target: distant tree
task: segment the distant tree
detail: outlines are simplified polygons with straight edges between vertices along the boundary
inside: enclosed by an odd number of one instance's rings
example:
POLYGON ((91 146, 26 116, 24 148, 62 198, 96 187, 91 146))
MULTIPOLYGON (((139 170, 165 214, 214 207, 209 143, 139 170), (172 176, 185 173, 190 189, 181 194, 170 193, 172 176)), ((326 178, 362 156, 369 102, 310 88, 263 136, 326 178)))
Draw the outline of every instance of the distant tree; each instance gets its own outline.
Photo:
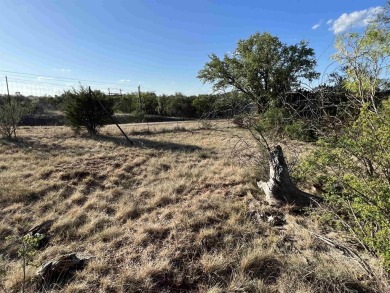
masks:
POLYGON ((171 116, 182 117, 196 117, 196 111, 192 105, 192 102, 195 97, 188 97, 184 95, 181 93, 177 93, 173 96, 169 96, 166 102, 166 107, 165 112, 166 110, 167 115, 171 116))
POLYGON ((110 115, 113 115, 113 108, 114 104, 113 100, 100 91, 97 90, 92 92, 86 87, 81 86, 79 90, 74 89, 66 92, 65 95, 65 114, 68 121, 73 129, 78 132, 83 127, 87 130, 90 135, 96 135, 101 127, 107 124, 110 120, 110 115))
POLYGON ((115 102, 114 110, 119 112, 126 113, 132 113, 136 111, 138 106, 138 98, 136 93, 128 93, 130 94, 125 94, 120 97, 116 97, 115 102))
POLYGON ((202 94, 204 95, 199 95, 192 100, 192 106, 196 111, 197 117, 201 117, 208 114, 208 113, 213 112, 215 107, 214 102, 215 104, 216 97, 212 95, 208 95, 202 94))
POLYGON ((157 100, 158 104, 157 109, 156 107, 158 115, 165 116, 167 116, 168 115, 166 111, 168 100, 168 96, 166 95, 160 95, 157 100))
POLYGON ((288 46, 280 41, 278 37, 273 36, 267 32, 261 34, 257 32, 246 40, 240 40, 233 54, 225 54, 223 60, 219 59, 214 53, 210 55, 210 60, 198 74, 198 78, 205 82, 211 82, 215 91, 232 88, 237 90, 248 96, 254 102, 258 105, 258 112, 264 112, 271 102, 278 102, 278 96, 300 86, 302 78, 309 80, 318 77, 318 73, 314 71, 316 64, 314 50, 308 47, 307 42, 303 41, 297 44, 288 46))
POLYGON ((141 100, 142 110, 147 114, 153 115, 157 114, 158 103, 157 96, 155 93, 151 92, 143 92, 141 95, 141 100))
POLYGON ((250 98, 246 95, 236 90, 226 93, 218 94, 215 102, 214 103, 214 109, 218 114, 218 116, 225 117, 232 117, 238 114, 246 113, 250 111, 252 102, 250 98))

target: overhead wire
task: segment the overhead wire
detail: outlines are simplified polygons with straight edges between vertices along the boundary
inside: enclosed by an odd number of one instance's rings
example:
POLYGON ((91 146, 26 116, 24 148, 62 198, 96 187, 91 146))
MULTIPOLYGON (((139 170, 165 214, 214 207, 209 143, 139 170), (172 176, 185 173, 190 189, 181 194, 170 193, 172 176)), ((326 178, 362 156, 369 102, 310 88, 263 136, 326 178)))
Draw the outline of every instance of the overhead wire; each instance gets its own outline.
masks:
MULTIPOLYGON (((94 80, 80 79, 64 77, 53 76, 49 75, 43 75, 28 73, 19 72, 3 70, 0 70, 0 72, 5 73, 11 76, 13 75, 32 76, 30 77, 42 78, 53 79, 57 80, 72 81, 79 82, 77 83, 83 82, 95 84, 112 85, 116 85, 122 87, 137 87, 140 85, 131 84, 123 82, 124 83, 112 82, 98 81, 94 80)), ((143 89, 153 90, 150 88, 142 86, 143 89)))

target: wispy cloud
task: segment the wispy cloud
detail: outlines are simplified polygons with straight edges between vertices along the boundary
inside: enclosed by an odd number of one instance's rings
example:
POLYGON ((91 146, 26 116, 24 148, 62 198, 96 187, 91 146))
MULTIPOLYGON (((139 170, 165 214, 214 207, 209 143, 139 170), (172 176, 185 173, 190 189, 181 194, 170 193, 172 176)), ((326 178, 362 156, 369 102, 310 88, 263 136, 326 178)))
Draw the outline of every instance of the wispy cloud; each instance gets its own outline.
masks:
POLYGON ((63 67, 65 68, 60 68, 56 67, 58 68, 53 68, 54 71, 63 72, 71 72, 71 69, 67 68, 63 67))
POLYGON ((36 78, 40 81, 45 80, 49 80, 54 79, 52 77, 40 76, 36 78))
POLYGON ((131 80, 127 79, 121 79, 120 82, 131 82, 131 80))
POLYGON ((312 26, 313 31, 314 30, 318 29, 321 25, 323 21, 322 19, 321 21, 316 24, 312 26))
POLYGON ((332 27, 329 29, 336 34, 341 33, 349 29, 356 28, 361 28, 367 26, 369 22, 375 18, 375 16, 382 12, 384 8, 380 6, 376 7, 372 7, 364 10, 356 11, 349 13, 343 13, 340 17, 333 21, 327 24, 332 24, 332 27))
POLYGON ((329 19, 326 23, 328 25, 330 25, 333 21, 333 19, 329 19))

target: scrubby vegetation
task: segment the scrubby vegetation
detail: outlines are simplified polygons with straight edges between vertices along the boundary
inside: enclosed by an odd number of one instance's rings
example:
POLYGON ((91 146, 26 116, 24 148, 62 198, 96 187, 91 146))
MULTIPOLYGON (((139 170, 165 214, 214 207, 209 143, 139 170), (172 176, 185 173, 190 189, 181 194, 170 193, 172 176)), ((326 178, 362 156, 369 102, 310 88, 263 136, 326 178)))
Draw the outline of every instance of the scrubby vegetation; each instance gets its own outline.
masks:
POLYGON ((101 127, 112 121, 110 119, 113 114, 113 100, 108 97, 99 91, 92 92, 90 88, 82 87, 78 90, 73 90, 65 93, 65 114, 67 119, 74 131, 79 132, 83 126, 91 135, 96 135, 101 127))
POLYGON ((14 97, 8 96, 10 97, 3 97, 0 101, 0 135, 8 139, 12 139, 12 138, 16 139, 17 135, 16 133, 17 127, 24 114, 28 113, 28 106, 23 103, 23 100, 16 98, 18 97, 14 97))
POLYGON ((381 256, 388 270, 390 266, 390 225, 390 173, 390 101, 388 96, 380 99, 377 93, 379 89, 386 87, 386 81, 381 77, 389 71, 388 55, 390 51, 390 32, 386 15, 382 15, 379 19, 370 24, 362 34, 350 33, 339 37, 337 41, 338 50, 334 57, 343 65, 345 76, 343 86, 347 89, 352 119, 345 122, 337 138, 330 135, 322 140, 319 148, 312 153, 302 165, 301 174, 306 179, 310 178, 321 187, 323 194, 327 201, 324 213, 329 222, 338 225, 351 233, 364 248, 381 256))
MULTIPOLYGON (((3 187, 0 191, 2 210, 0 217, 0 235, 2 239, 10 235, 24 235, 30 228, 47 220, 54 219, 48 245, 39 249, 34 258, 34 264, 41 264, 60 255, 74 251, 93 256, 87 266, 66 283, 58 285, 62 292, 254 292, 346 292, 355 290, 359 292, 384 292, 385 277, 377 260, 361 249, 359 253, 372 267, 378 280, 372 279, 354 259, 318 239, 316 235, 325 235, 346 244, 351 238, 320 225, 317 220, 290 212, 289 208, 275 209, 256 200, 262 196, 253 182, 268 175, 259 171, 257 160, 243 164, 242 158, 232 152, 232 147, 244 139, 252 146, 246 149, 246 158, 257 158, 256 144, 246 130, 241 130, 225 122, 214 122, 211 129, 202 129, 198 123, 186 123, 180 132, 174 129, 175 125, 154 126, 145 134, 137 134, 137 126, 125 127, 126 133, 132 133, 137 145, 130 148, 112 125, 101 129, 102 136, 95 139, 75 135, 66 127, 20 128, 21 143, 4 143, 0 146, 2 155, 0 183, 3 187), (287 223, 281 226, 274 219, 280 217, 287 223)), ((4 256, 5 276, 2 281, 7 291, 15 292, 21 288, 23 278, 21 262, 16 254, 20 246, 10 241, 0 241, 0 250, 4 256)), ((32 291, 35 268, 30 265, 27 269, 27 289, 32 291)), ((296 143, 290 146, 295 154, 298 148, 304 150, 304 145, 296 143)))
POLYGON ((323 193, 330 205, 323 212, 328 224, 337 225, 352 233, 356 238, 367 250, 376 252, 383 257, 386 266, 390 266, 390 232, 389 228, 390 202, 390 178, 389 174, 390 166, 389 156, 390 152, 390 100, 385 100, 377 115, 364 107, 359 117, 339 138, 337 142, 333 143, 323 141, 320 148, 312 152, 299 168, 300 177, 305 181, 314 183, 321 187, 323 193))

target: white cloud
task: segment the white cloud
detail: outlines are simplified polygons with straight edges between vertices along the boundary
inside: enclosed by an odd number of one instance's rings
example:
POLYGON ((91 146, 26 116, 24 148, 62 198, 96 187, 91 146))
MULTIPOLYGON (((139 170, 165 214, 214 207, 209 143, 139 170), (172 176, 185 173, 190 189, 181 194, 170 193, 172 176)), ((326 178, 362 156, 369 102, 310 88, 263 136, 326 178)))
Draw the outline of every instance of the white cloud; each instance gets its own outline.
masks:
POLYGON ((40 75, 37 79, 41 81, 44 80, 50 80, 54 78, 51 77, 41 76, 40 75))
POLYGON ((321 22, 318 23, 312 26, 313 31, 314 30, 318 29, 321 25, 321 22))
POLYGON ((60 70, 60 71, 65 72, 71 72, 71 70, 69 69, 63 68, 61 69, 60 70))
POLYGON ((124 79, 120 80, 120 82, 131 82, 131 80, 127 79, 124 79))
POLYGON ((372 7, 364 10, 359 11, 355 11, 351 13, 347 14, 348 13, 343 13, 340 17, 332 22, 333 24, 330 29, 336 34, 341 33, 349 29, 354 28, 361 28, 367 26, 370 21, 373 20, 376 15, 383 11, 384 8, 380 6, 376 7, 372 7))
POLYGON ((328 25, 330 25, 333 21, 333 19, 329 19, 326 23, 328 25))

